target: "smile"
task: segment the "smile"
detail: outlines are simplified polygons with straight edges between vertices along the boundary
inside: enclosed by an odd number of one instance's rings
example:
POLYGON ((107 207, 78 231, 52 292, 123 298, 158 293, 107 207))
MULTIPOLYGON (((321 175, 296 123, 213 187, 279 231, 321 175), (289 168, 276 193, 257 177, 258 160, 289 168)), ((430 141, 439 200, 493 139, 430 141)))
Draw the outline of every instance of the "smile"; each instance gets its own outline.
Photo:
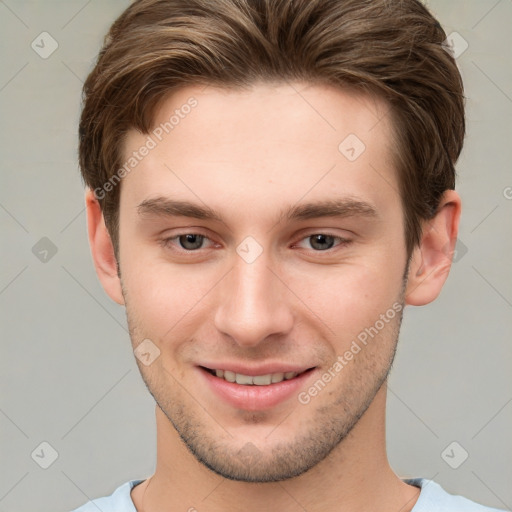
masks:
MULTIPOLYGON (((315 367, 303 370, 297 367, 295 371, 277 371, 281 365, 275 364, 268 368, 252 369, 243 373, 235 372, 236 367, 230 370, 214 369, 203 366, 198 366, 198 376, 203 379, 208 388, 216 397, 238 409, 253 410, 263 410, 271 408, 298 395, 298 394, 314 376, 317 372, 315 367), (254 375, 246 375, 250 372, 254 375)), ((285 370, 290 368, 281 368, 285 370)))
POLYGON ((251 386, 251 385, 262 386, 280 383, 284 380, 289 380, 298 376, 299 372, 287 372, 267 373, 269 374, 251 376, 233 372, 234 371, 218 369, 214 370, 204 368, 211 374, 228 382, 251 386))

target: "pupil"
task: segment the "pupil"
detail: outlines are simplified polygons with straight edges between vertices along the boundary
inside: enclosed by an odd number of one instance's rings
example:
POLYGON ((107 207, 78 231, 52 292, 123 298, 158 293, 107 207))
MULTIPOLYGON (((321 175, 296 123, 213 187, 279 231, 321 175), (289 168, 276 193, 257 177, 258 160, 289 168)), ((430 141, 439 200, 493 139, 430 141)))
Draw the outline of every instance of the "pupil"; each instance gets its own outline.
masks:
POLYGON ((188 234, 180 236, 180 243, 184 249, 196 249, 200 247, 202 242, 202 235, 192 234, 188 234))
MULTIPOLYGON (((328 235, 318 234, 310 237, 312 241, 312 246, 318 249, 323 250, 329 249, 333 246, 334 242, 333 237, 328 235)), ((180 243, 184 249, 196 249, 200 247, 202 242, 202 235, 192 234, 188 234, 180 236, 180 243)))
POLYGON ((324 250, 332 247, 334 243, 333 237, 328 235, 319 234, 317 235, 313 235, 312 238, 312 246, 316 248, 324 250), (320 246, 315 247, 315 246, 318 243, 320 246), (325 247, 325 244, 329 245, 327 246, 329 247, 325 247), (327 242, 325 241, 328 240, 327 242))

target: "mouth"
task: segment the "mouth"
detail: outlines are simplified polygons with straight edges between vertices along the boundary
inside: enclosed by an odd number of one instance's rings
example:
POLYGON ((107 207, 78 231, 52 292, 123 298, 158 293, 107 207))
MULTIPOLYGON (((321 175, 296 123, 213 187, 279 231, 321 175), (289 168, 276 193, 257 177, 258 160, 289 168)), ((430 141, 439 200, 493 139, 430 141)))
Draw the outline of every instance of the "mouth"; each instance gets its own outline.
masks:
POLYGON ((300 372, 294 372, 294 371, 270 373, 259 375, 246 375, 241 373, 237 373, 229 370, 216 369, 212 369, 204 367, 199 367, 212 375, 228 382, 248 386, 266 386, 280 383, 286 380, 290 380, 302 375, 314 369, 314 367, 300 372))
POLYGON ((252 411, 269 410, 274 407, 292 400, 315 378, 319 368, 279 361, 269 361, 255 365, 249 365, 238 362, 219 362, 206 365, 203 363, 196 366, 196 370, 199 381, 205 385, 205 393, 210 394, 210 401, 220 399, 221 402, 237 409, 252 411))

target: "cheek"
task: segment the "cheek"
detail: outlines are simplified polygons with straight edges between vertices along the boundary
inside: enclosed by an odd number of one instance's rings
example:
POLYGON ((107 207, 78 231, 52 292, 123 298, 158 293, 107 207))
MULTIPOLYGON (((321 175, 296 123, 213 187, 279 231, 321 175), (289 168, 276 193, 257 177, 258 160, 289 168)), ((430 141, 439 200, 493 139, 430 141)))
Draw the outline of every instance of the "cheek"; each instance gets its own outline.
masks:
MULTIPOLYGON (((299 320, 309 319, 310 324, 324 330, 320 323, 329 327, 330 331, 325 330, 325 335, 337 337, 345 342, 355 337, 365 328, 374 324, 400 297, 403 268, 395 255, 398 249, 383 245, 375 246, 339 264, 318 264, 297 260, 283 262, 274 269, 276 273, 289 289, 283 296, 289 308, 295 311, 299 320)), ((230 292, 222 278, 229 269, 229 263, 215 262, 193 264, 178 264, 168 261, 143 247, 132 247, 125 251, 121 239, 121 270, 131 316, 140 336, 144 336, 175 347, 189 339, 206 323, 212 324, 216 309, 224 304, 230 292)))
POLYGON ((171 338, 177 339, 176 334, 186 329, 187 325, 194 324, 194 319, 200 312, 206 302, 204 300, 219 278, 215 269, 194 269, 192 265, 175 265, 149 257, 145 258, 140 252, 136 257, 126 259, 122 268, 123 282, 130 314, 139 329, 148 337, 162 342, 171 338))
POLYGON ((335 266, 313 267, 300 273, 289 274, 288 280, 289 286, 300 298, 303 304, 302 309, 307 308, 315 314, 316 322, 321 321, 331 330, 330 335, 337 337, 345 342, 350 338, 356 337, 365 328, 371 326, 392 307, 395 302, 400 300, 403 270, 399 265, 388 266, 384 265, 386 258, 382 256, 381 261, 335 266))

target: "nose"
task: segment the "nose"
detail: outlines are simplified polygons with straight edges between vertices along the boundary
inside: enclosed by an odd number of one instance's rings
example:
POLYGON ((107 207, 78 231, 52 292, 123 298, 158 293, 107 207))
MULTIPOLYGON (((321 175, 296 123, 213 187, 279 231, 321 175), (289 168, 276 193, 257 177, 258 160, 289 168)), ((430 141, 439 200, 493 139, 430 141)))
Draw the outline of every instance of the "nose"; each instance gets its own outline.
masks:
POLYGON ((222 282, 219 292, 219 305, 215 315, 215 325, 218 330, 231 338, 238 344, 245 347, 254 347, 271 337, 282 335, 289 333, 293 326, 293 313, 290 302, 292 295, 276 271, 271 270, 264 252, 253 263, 248 263, 241 258, 237 257, 233 268, 222 282))

